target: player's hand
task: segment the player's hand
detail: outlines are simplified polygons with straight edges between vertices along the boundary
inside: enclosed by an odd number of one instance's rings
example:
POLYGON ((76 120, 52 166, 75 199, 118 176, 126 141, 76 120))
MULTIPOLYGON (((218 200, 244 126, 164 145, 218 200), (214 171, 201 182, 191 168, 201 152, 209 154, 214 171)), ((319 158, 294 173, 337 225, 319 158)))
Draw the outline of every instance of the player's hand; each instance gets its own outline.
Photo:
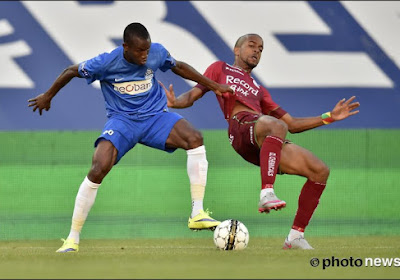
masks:
POLYGON ((167 99, 167 106, 170 107, 174 106, 176 98, 175 95, 172 84, 169 85, 169 91, 160 80, 159 83, 164 89, 166 93, 167 99))
POLYGON ((39 114, 42 115, 42 111, 44 110, 48 111, 50 109, 51 105, 51 99, 52 98, 48 97, 44 92, 36 97, 28 100, 29 104, 28 103, 28 107, 33 107, 33 112, 35 112, 38 108, 39 110, 39 114))
POLYGON ((225 93, 229 93, 234 95, 235 93, 233 89, 228 85, 222 84, 217 84, 216 88, 214 89, 212 89, 215 93, 216 94, 220 96, 221 96, 225 93))
POLYGON ((360 102, 356 102, 350 103, 357 97, 353 96, 347 100, 344 98, 338 102, 334 108, 331 112, 331 117, 336 121, 342 120, 352 115, 359 113, 359 110, 353 111, 360 106, 360 102))

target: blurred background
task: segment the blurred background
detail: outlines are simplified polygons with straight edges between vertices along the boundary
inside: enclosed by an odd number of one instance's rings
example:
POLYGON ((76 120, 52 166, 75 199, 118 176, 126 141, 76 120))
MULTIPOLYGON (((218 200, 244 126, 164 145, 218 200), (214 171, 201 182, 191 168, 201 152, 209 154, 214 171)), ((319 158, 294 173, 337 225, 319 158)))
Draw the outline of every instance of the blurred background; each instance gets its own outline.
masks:
MULTIPOLYGON (((0 240, 31 239, 56 239, 65 236, 69 231, 75 197, 80 184, 90 168, 94 142, 102 130, 106 120, 103 97, 98 82, 88 86, 84 79, 73 79, 53 100, 51 110, 40 116, 27 107, 27 100, 47 90, 65 68, 113 49, 122 43, 123 30, 130 22, 142 22, 150 32, 152 41, 162 43, 176 59, 187 62, 202 73, 213 61, 221 60, 233 64, 233 45, 240 36, 249 33, 258 33, 264 40, 264 50, 260 63, 253 73, 257 82, 267 87, 275 101, 295 117, 316 116, 331 110, 340 99, 355 95, 361 104, 360 113, 346 120, 296 135, 288 135, 289 139, 310 150, 331 167, 331 177, 307 231, 307 235, 322 236, 361 235, 399 235, 400 190, 397 178, 400 165, 400 122, 397 117, 400 107, 400 3, 388 1, 92 1, 0 1, 0 240)), ((82 233, 82 238, 199 237, 211 236, 209 232, 192 234, 187 227, 190 205, 189 181, 186 172, 186 153, 180 150, 169 154, 138 145, 119 162, 104 180, 82 233)), ((286 209, 265 216, 257 212, 260 186, 260 169, 243 160, 230 146, 226 132, 227 126, 214 94, 209 92, 191 108, 177 111, 203 133, 209 164, 208 181, 205 204, 217 219, 240 219, 254 236, 286 236, 291 226, 297 206, 297 198, 306 179, 287 175, 277 176, 276 193, 289 204, 286 209)), ((173 83, 177 96, 195 85, 168 72, 157 71, 155 76, 166 85, 173 83)))

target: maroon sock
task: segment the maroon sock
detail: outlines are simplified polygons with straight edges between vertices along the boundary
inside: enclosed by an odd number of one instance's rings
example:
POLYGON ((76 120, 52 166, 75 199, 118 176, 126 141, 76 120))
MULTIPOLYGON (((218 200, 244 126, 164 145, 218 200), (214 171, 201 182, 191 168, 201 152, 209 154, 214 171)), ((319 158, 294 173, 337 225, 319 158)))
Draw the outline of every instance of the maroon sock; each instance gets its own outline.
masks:
POLYGON ((304 232, 304 230, 307 226, 319 202, 319 200, 326 185, 325 183, 319 183, 307 180, 302 189, 299 198, 298 203, 298 207, 297 212, 295 216, 292 228, 293 229, 304 232))
POLYGON ((276 176, 280 160, 280 158, 283 141, 281 138, 274 136, 267 136, 264 141, 260 151, 260 161, 261 177, 262 189, 267 188, 272 188, 275 181, 276 176))

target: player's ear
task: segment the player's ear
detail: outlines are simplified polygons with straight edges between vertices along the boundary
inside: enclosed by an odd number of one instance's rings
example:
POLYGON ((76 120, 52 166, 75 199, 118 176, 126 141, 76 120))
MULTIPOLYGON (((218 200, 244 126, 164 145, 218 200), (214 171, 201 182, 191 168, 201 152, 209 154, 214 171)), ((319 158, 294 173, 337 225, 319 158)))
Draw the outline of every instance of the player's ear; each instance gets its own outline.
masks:
POLYGON ((234 50, 234 55, 237 56, 239 55, 240 49, 239 47, 235 47, 234 50))

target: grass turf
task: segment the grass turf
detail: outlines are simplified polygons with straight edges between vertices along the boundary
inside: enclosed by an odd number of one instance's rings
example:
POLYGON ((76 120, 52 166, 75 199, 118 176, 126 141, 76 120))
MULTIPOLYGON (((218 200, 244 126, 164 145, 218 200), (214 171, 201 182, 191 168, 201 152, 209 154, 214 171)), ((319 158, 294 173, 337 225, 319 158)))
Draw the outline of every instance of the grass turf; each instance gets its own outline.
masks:
POLYGON ((396 279, 399 275, 399 267, 393 266, 365 267, 365 258, 400 258, 400 240, 399 236, 339 237, 316 237, 308 238, 310 243, 317 249, 304 251, 296 250, 281 250, 283 238, 250 237, 249 247, 242 251, 220 251, 213 246, 212 233, 208 232, 209 238, 157 239, 105 240, 85 240, 81 241, 80 253, 60 254, 54 252, 62 243, 56 240, 46 241, 0 241, 0 278, 19 279, 27 278, 32 279, 90 278, 103 279, 129 278, 168 279, 191 279, 195 278, 206 279, 264 279, 268 278, 285 279, 294 278, 299 279, 332 278, 364 279, 368 278, 385 279, 396 279), (323 258, 332 259, 332 257, 339 259, 361 259, 363 263, 360 267, 352 266, 343 267, 333 266, 322 269, 323 258), (312 267, 309 262, 313 258, 317 258, 321 261, 319 267, 312 267))
POLYGON ((190 212, 190 197, 186 167, 186 153, 180 149, 172 155, 139 145, 127 154, 105 179, 83 230, 81 250, 78 255, 60 255, 53 252, 62 244, 57 238, 66 236, 69 230, 75 197, 80 183, 88 171, 93 150, 92 144, 99 132, 0 132, 0 261, 0 278, 154 278, 353 278, 398 278, 400 267, 331 267, 326 269, 310 267, 311 257, 326 258, 400 258, 399 205, 397 201, 400 194, 397 182, 399 167, 400 147, 397 143, 400 136, 400 130, 354 130, 316 131, 299 135, 291 135, 290 139, 312 151, 331 167, 331 175, 320 204, 307 229, 307 237, 316 250, 312 251, 284 251, 280 249, 291 225, 296 210, 298 195, 305 179, 295 176, 277 176, 276 189, 278 196, 287 201, 288 206, 282 211, 265 216, 257 213, 257 208, 260 180, 259 169, 240 158, 229 145, 225 131, 203 131, 209 165, 208 181, 205 203, 214 213, 213 217, 220 219, 235 218, 245 223, 250 232, 250 245, 246 250, 238 252, 221 252, 215 249, 209 232, 191 233, 185 223, 190 212))
MULTIPOLYGON (((138 171, 128 166, 117 166, 102 185, 81 236, 86 239, 115 238, 119 239, 140 238, 176 237, 191 238, 191 233, 187 229, 187 219, 190 213, 190 195, 185 168, 165 167, 161 169, 145 166, 138 171)), ((53 239, 65 237, 69 230, 75 197, 80 180, 84 177, 85 168, 80 166, 41 166, 12 166, 0 167, 2 181, 7 183, 7 188, 0 188, 0 217, 1 223, 0 240, 53 239), (21 171, 24 175, 24 180, 31 183, 21 185, 21 171)), ((379 190, 380 196, 370 195, 377 192, 372 180, 368 181, 368 174, 361 169, 336 169, 332 171, 333 175, 307 230, 307 234, 313 236, 370 235, 387 235, 400 234, 399 222, 398 189, 390 187, 397 176, 396 170, 381 170, 387 180, 379 178, 380 186, 379 190), (377 205, 377 199, 386 202, 377 208, 370 205, 377 205), (353 184, 345 183, 351 177, 353 184)), ((259 172, 258 168, 242 168, 240 173, 236 173, 233 167, 220 167, 210 169, 204 206, 213 210, 213 217, 220 220, 234 218, 243 221, 254 236, 281 236, 288 233, 297 208, 297 201, 304 179, 294 176, 282 176, 278 178, 276 191, 279 197, 286 200, 288 206, 283 210, 266 215, 258 213, 257 208, 259 193, 259 172), (232 174, 224 178, 219 174, 232 174), (227 193, 228 188, 233 192, 227 193)))

